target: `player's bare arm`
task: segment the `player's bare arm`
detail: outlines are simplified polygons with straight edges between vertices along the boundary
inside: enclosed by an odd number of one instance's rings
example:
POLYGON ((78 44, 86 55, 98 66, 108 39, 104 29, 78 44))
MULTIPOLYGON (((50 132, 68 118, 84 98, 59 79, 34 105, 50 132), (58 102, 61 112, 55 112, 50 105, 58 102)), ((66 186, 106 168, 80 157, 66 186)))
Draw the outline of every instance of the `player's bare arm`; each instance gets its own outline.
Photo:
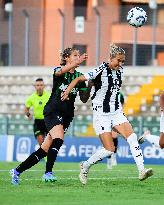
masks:
POLYGON ((83 76, 85 75, 81 75, 80 77, 74 79, 67 88, 61 95, 61 100, 63 101, 67 99, 69 94, 74 87, 80 82, 86 81, 87 79, 83 76))
POLYGON ((63 68, 55 73, 56 76, 60 76, 63 75, 63 74, 68 72, 72 69, 79 67, 80 64, 85 61, 88 57, 89 56, 85 53, 81 55, 78 60, 74 60, 76 61, 69 63, 68 62, 66 66, 62 67, 63 68))

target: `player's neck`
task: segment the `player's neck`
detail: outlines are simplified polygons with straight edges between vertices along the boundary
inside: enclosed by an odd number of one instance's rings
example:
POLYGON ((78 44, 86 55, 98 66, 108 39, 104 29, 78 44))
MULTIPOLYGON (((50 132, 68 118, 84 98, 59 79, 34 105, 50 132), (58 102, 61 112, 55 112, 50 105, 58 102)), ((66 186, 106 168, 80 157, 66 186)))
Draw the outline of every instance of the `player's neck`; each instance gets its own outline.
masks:
POLYGON ((42 97, 40 96, 42 96, 44 91, 41 93, 36 92, 38 96, 42 97))

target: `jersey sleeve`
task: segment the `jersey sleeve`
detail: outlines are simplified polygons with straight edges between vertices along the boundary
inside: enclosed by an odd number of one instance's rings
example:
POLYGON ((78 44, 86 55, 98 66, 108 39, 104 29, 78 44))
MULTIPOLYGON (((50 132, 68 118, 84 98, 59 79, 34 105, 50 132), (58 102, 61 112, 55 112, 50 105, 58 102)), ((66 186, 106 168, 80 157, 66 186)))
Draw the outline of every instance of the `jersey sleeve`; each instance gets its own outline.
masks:
POLYGON ((84 74, 84 76, 87 80, 91 80, 95 79, 98 74, 101 73, 106 66, 106 63, 103 62, 99 67, 94 68, 88 72, 84 74))
POLYGON ((59 66, 55 67, 54 68, 54 73, 55 73, 61 70, 61 67, 59 66))
POLYGON ((28 109, 29 108, 32 106, 32 102, 31 97, 30 95, 26 100, 25 105, 28 109))

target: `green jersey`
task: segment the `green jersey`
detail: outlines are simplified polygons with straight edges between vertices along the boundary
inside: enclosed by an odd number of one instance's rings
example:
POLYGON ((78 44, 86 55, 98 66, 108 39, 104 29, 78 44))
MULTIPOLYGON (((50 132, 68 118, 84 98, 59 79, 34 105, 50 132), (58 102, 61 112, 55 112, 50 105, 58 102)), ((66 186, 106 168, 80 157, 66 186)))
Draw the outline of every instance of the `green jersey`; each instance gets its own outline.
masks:
POLYGON ((61 94, 75 78, 83 74, 75 70, 73 73, 67 72, 60 76, 55 76, 55 72, 61 69, 61 67, 57 67, 53 70, 55 71, 53 77, 53 87, 52 91, 51 96, 45 108, 45 114, 48 113, 54 112, 57 113, 63 113, 64 115, 68 114, 69 115, 73 115, 74 111, 74 103, 78 92, 82 90, 87 90, 87 88, 85 82, 81 82, 76 85, 71 91, 69 95, 69 100, 63 101, 61 101, 61 94))
POLYGON ((43 111, 45 106, 48 101, 50 97, 50 93, 46 91, 45 90, 41 96, 40 96, 36 93, 38 92, 35 92, 26 99, 26 103, 25 104, 27 108, 29 108, 33 107, 34 114, 34 118, 37 119, 44 119, 43 111))

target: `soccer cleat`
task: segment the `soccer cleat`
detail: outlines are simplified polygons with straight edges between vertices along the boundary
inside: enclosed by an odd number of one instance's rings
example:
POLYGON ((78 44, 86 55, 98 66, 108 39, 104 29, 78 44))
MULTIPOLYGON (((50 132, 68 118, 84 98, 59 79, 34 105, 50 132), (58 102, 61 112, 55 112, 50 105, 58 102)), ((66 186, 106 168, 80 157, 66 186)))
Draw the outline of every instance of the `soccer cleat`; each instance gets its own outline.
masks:
POLYGON ((150 131, 148 130, 146 130, 143 135, 138 138, 138 140, 139 144, 145 143, 144 142, 146 138, 146 136, 150 134, 150 131))
POLYGON ((117 164, 116 152, 115 154, 114 152, 111 156, 111 162, 112 166, 116 166, 117 164))
POLYGON ((79 176, 80 182, 84 185, 86 185, 87 181, 87 177, 88 173, 89 170, 85 169, 83 165, 84 163, 83 161, 80 165, 80 172, 79 176))
POLYGON ((42 181, 47 182, 53 182, 57 181, 56 175, 55 177, 52 172, 48 172, 44 174, 42 178, 42 181))
POLYGON ((107 169, 111 169, 110 170, 112 169, 112 165, 111 158, 107 158, 107 169))
POLYGON ((14 185, 19 185, 19 175, 20 175, 15 169, 11 169, 10 172, 11 178, 12 176, 11 183, 14 185))
POLYGON ((114 153, 109 157, 107 159, 107 167, 108 169, 112 169, 112 167, 117 165, 116 153, 114 153))
POLYGON ((139 173, 139 180, 142 181, 148 178, 149 176, 150 178, 153 174, 153 172, 152 168, 148 168, 150 169, 145 169, 139 173))

